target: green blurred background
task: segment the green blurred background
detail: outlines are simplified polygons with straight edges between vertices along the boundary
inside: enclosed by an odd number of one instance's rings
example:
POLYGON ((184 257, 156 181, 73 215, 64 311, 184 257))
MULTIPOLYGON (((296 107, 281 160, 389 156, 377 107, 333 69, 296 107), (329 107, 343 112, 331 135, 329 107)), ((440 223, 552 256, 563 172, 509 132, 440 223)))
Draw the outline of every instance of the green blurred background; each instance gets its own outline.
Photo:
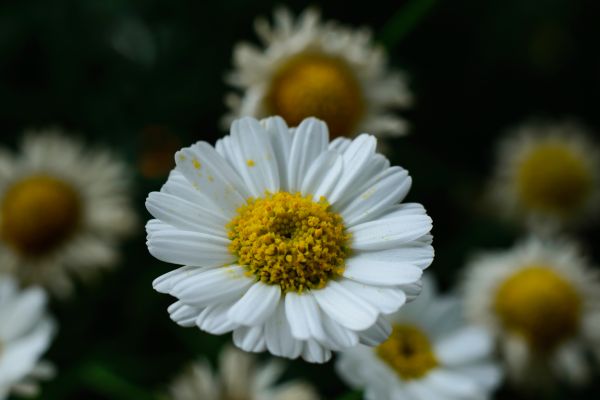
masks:
MULTIPOLYGON (((460 278, 459 271, 472 251, 510 246, 523 232, 499 220, 486 207, 483 194, 494 162, 494 146, 504 130, 534 116, 554 118, 575 117, 595 131, 600 130, 600 54, 598 50, 600 6, 597 1, 552 0, 458 1, 415 0, 390 2, 330 0, 316 3, 325 17, 353 26, 371 26, 378 41, 388 49, 392 65, 407 71, 417 104, 404 114, 412 126, 411 135, 391 142, 393 162, 409 169, 415 181, 409 199, 423 203, 434 220, 436 259, 431 268, 444 289, 450 289, 460 278)), ((238 40, 257 41, 251 26, 256 15, 271 16, 277 2, 265 0, 223 0, 216 2, 148 0, 93 0, 5 1, 0 2, 0 136, 4 146, 15 147, 24 129, 59 126, 97 144, 109 145, 126 158, 136 172, 136 201, 141 221, 150 218, 142 205, 148 192, 159 189, 171 164, 173 150, 197 140, 214 141, 223 134, 218 121, 225 111, 223 97, 228 89, 221 79, 231 67, 231 49, 238 40)), ((125 245, 122 265, 91 286, 79 287, 73 301, 52 303, 52 310, 62 327, 47 357, 58 366, 58 378, 44 385, 41 399, 155 399, 186 363, 202 354, 213 360, 228 336, 216 337, 174 325, 165 311, 173 299, 152 291, 151 280, 172 268, 147 254, 142 225, 138 235, 125 245)), ((317 386, 325 398, 359 399, 359 393, 348 393, 330 364, 318 366, 296 361, 290 364, 286 377, 304 377, 317 386)), ((599 261, 599 230, 592 227, 577 237, 599 261)), ((599 384, 581 392, 558 391, 555 398, 588 399, 600 392, 599 384)), ((296 1, 285 3, 296 13, 305 8, 306 2, 296 1)), ((505 391, 497 397, 515 400, 516 394, 505 391)))

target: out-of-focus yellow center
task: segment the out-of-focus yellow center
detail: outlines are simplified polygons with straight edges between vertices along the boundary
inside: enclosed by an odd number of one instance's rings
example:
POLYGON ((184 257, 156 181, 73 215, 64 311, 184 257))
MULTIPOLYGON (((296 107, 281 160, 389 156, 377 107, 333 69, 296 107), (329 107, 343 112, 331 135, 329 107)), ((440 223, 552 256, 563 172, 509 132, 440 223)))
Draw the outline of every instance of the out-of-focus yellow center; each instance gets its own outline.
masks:
POLYGON ((238 263, 247 268, 250 273, 266 284, 280 285, 283 291, 301 292, 306 289, 322 289, 330 279, 340 276, 344 269, 344 262, 349 252, 348 245, 349 235, 346 231, 341 216, 329 210, 329 206, 325 198, 316 203, 309 197, 303 197, 298 193, 279 192, 274 194, 267 193, 264 198, 249 199, 247 204, 239 208, 238 213, 228 225, 231 242, 229 250, 238 257, 238 263))
POLYGON ((407 380, 421 378, 429 371, 437 366, 438 362, 433 351, 430 341, 426 334, 420 329, 414 326, 410 325, 399 324, 394 326, 390 337, 380 345, 375 350, 379 357, 392 367, 401 378, 407 380))
POLYGON ((570 214, 583 204, 593 188, 592 172, 581 157, 568 147, 556 141, 549 141, 534 148, 524 158, 518 168, 517 177, 517 189, 524 204, 530 208, 563 216, 570 214))
POLYGON ((363 92, 355 75, 346 62, 340 59, 317 53, 306 53, 293 58, 282 66, 276 74, 269 88, 266 100, 269 113, 282 116, 291 126, 296 126, 305 118, 313 116, 323 120, 327 123, 332 137, 352 135, 364 111, 364 101, 363 92))
POLYGON ((18 252, 25 256, 39 256, 51 251, 64 242, 75 230, 80 220, 82 203, 78 194, 71 185, 59 179, 45 175, 34 175, 21 180, 9 187, 2 200, 1 211, 0 231, 2 239, 18 252))
POLYGON ((530 265, 511 276, 500 285, 495 296, 494 309, 504 327, 508 330, 523 337, 533 348, 541 351, 551 349, 566 339, 575 334, 578 330, 582 305, 580 296, 572 284, 559 275, 553 270, 543 265, 530 265))

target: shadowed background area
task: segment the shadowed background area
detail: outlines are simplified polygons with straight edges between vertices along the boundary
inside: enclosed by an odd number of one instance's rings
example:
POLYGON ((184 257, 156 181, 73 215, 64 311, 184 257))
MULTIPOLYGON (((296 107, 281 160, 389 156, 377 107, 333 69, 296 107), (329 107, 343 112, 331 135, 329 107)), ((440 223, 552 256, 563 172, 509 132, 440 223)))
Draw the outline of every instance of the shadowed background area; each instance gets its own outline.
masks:
MULTIPOLYGON (((409 170, 415 183, 408 199, 423 203, 434 220, 436 258, 431 268, 444 290, 454 286, 465 261, 474 250, 507 247, 521 234, 516 228, 497 219, 486 207, 483 191, 494 164, 494 146, 505 130, 532 117, 575 118, 595 132, 600 131, 600 54, 598 50, 600 5, 593 1, 551 0, 510 0, 502 2, 420 0, 364 3, 335 0, 317 4, 325 19, 333 19, 352 26, 371 26, 378 41, 387 48, 392 66, 406 70, 417 102, 405 115, 411 125, 410 135, 391 141, 391 160, 409 170)), ((4 1, 0 7, 0 113, 2 145, 14 148, 24 130, 57 125, 91 143, 109 146, 121 154, 136 171, 136 203, 141 220, 149 219, 143 205, 147 192, 159 189, 172 165, 174 150, 198 140, 213 142, 225 133, 218 122, 226 110, 222 99, 228 89, 222 78, 231 68, 232 46, 241 39, 257 43, 252 24, 256 15, 271 16, 276 1, 224 0, 216 2, 141 0, 86 1, 58 0, 54 1, 4 1)), ((173 300, 152 290, 151 281, 171 268, 147 254, 142 225, 137 236, 125 245, 121 265, 91 286, 79 287, 73 302, 52 302, 51 310, 62 326, 47 357, 57 365, 59 376, 44 385, 41 399, 155 399, 185 363, 204 353, 213 360, 228 336, 217 337, 173 324, 165 309, 173 300)), ((297 361, 290 363, 286 377, 305 377, 327 398, 354 399, 333 371, 332 364, 316 366, 297 361)), ((598 229, 591 227, 577 237, 599 262, 598 229)), ((598 384, 568 398, 588 398, 600 392, 598 384)), ((288 2, 295 14, 303 9, 305 2, 288 2)), ((497 398, 515 399, 515 393, 501 392, 497 398)))

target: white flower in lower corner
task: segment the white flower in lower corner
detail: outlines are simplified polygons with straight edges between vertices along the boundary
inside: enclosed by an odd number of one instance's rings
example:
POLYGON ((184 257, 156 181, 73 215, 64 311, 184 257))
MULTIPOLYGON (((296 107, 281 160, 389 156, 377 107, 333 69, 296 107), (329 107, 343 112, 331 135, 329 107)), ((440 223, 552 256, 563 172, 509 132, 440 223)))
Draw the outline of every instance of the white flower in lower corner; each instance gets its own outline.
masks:
POLYGON ((53 368, 48 362, 40 361, 41 356, 47 351, 55 331, 54 322, 46 315, 46 294, 41 288, 30 288, 20 291, 15 281, 7 276, 0 276, 0 399, 6 399, 11 392, 22 395, 34 395, 39 391, 36 383, 37 379, 49 379, 53 374, 53 368))
POLYGON ((555 122, 534 121, 518 127, 500 144, 498 151, 498 161, 491 191, 493 203, 507 216, 523 222, 540 233, 585 224, 600 212, 600 149, 585 128, 569 121, 555 122))
POLYGON ((536 389, 550 386, 557 381, 576 384, 586 382, 591 374, 587 353, 592 353, 600 360, 600 282, 597 272, 591 269, 574 244, 563 241, 531 238, 511 250, 481 255, 472 261, 467 271, 465 290, 465 302, 468 315, 473 322, 487 326, 497 336, 509 378, 516 384, 536 389))
POLYGON ((274 384, 280 377, 283 371, 283 364, 274 360, 257 367, 255 356, 228 346, 221 352, 218 373, 213 373, 207 360, 203 359, 190 365, 175 381, 171 386, 170 393, 172 400, 223 400, 227 399, 246 400, 317 400, 319 396, 311 386, 303 382, 294 381, 276 385, 274 384))
POLYGON ((161 190, 150 194, 145 205, 155 218, 147 224, 149 252, 161 260, 185 266, 156 279, 153 286, 157 291, 175 296, 178 300, 169 309, 172 320, 183 326, 196 326, 215 335, 233 331, 234 344, 247 351, 256 352, 267 350, 276 355, 291 358, 302 357, 309 362, 324 362, 331 357, 331 351, 354 346, 359 342, 382 342, 390 332, 380 316, 395 311, 419 292, 422 272, 433 260, 430 231, 433 222, 419 203, 400 204, 410 188, 411 179, 405 169, 390 166, 389 161, 375 151, 376 139, 366 133, 353 140, 341 138, 329 143, 327 125, 313 118, 305 119, 297 129, 289 129, 280 117, 260 121, 246 117, 233 123, 230 135, 217 142, 216 149, 203 141, 176 153, 176 167, 161 190))
POLYGON ((374 349, 360 345, 339 354, 336 364, 337 373, 353 388, 364 390, 366 400, 389 400, 393 399, 418 400, 444 399, 453 400, 476 400, 490 398, 492 391, 500 384, 501 372, 492 360, 493 341, 487 331, 465 324, 458 299, 451 297, 437 297, 431 280, 424 279, 423 292, 416 300, 388 318, 392 325, 392 333, 389 339, 374 349))
POLYGON ((228 82, 240 91, 228 95, 227 102, 233 112, 224 119, 228 125, 233 119, 245 116, 262 118, 272 115, 280 115, 291 126, 297 126, 304 119, 312 116, 324 120, 328 125, 332 137, 353 136, 360 132, 367 132, 377 135, 397 136, 407 132, 407 123, 395 111, 409 107, 413 99, 401 72, 391 70, 388 66, 384 49, 374 44, 369 29, 351 29, 331 21, 321 22, 319 12, 309 8, 296 19, 285 9, 278 9, 275 14, 273 26, 263 19, 256 20, 256 30, 265 47, 260 48, 248 43, 241 43, 236 46, 233 58, 236 69, 228 76, 228 82))
POLYGON ((67 137, 55 130, 26 133, 22 146, 22 154, 16 156, 0 150, 0 270, 14 274, 23 284, 37 284, 45 287, 52 293, 63 297, 71 293, 73 285, 71 275, 86 279, 92 278, 99 268, 112 266, 119 258, 116 246, 119 239, 133 231, 136 218, 130 204, 129 188, 130 182, 126 167, 108 152, 94 149, 87 149, 80 143, 67 137))

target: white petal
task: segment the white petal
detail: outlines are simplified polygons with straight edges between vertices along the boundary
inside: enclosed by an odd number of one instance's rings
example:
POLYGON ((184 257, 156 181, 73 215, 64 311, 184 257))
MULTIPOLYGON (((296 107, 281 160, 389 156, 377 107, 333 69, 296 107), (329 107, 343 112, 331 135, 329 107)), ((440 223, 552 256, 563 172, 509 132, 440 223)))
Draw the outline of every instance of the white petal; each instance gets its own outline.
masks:
POLYGON ((45 292, 39 288, 29 288, 24 291, 3 304, 0 308, 0 339, 5 342, 9 342, 21 336, 31 329, 39 320, 44 313, 47 300, 45 292))
POLYGON ((406 301, 407 303, 412 302, 419 296, 422 290, 423 284, 422 286, 422 281, 421 281, 410 284, 398 286, 405 293, 406 297, 406 301))
POLYGON ((285 299, 285 311, 294 338, 301 340, 307 340, 311 338, 317 339, 322 341, 326 339, 326 335, 323 329, 322 322, 320 318, 320 310, 315 299, 310 292, 301 294, 291 292, 286 294, 285 299))
POLYGON ((416 203, 404 203, 391 206, 389 208, 384 214, 382 214, 381 218, 388 218, 390 219, 402 216, 413 215, 427 215, 426 211, 422 204, 416 203))
POLYGON ((294 133, 290 155, 288 162, 288 183, 290 192, 300 191, 303 180, 311 165, 318 156, 327 149, 328 135, 327 125, 323 122, 314 118, 307 118, 301 122, 294 133))
POLYGON ((356 250, 382 250, 389 249, 414 240, 424 235, 430 231, 432 227, 432 222, 430 217, 426 215, 410 215, 394 218, 384 218, 373 221, 363 223, 352 227, 348 229, 352 236, 352 248, 356 250))
POLYGON ((261 352, 266 349, 265 340, 263 332, 263 325, 248 327, 243 326, 238 328, 234 330, 233 337, 234 344, 243 350, 249 352, 261 352))
POLYGON ((176 170, 172 170, 166 182, 161 188, 161 192, 169 194, 185 200, 194 204, 198 204, 216 211, 219 212, 219 209, 213 205, 209 198, 195 188, 192 183, 188 181, 182 173, 176 170))
POLYGON ((434 250, 432 246, 415 242, 411 242, 391 249, 379 251, 365 252, 356 252, 355 256, 376 261, 383 261, 388 262, 395 261, 414 265, 422 269, 427 268, 432 263, 434 255, 434 250))
POLYGON ((364 166, 364 170, 360 171, 360 180, 357 180, 355 185, 348 187, 341 199, 336 202, 336 208, 340 210, 347 206, 360 194, 364 192, 382 179, 395 171, 396 170, 390 170, 390 163, 388 159, 381 154, 375 153, 364 166))
POLYGON ((188 305, 198 308, 203 308, 207 306, 224 302, 228 302, 241 297, 246 290, 253 284, 253 280, 245 275, 245 269, 238 266, 229 266, 201 271, 175 283, 169 293, 178 298, 188 305))
POLYGON ((431 371, 424 377, 424 383, 428 384, 437 389, 440 393, 461 399, 466 398, 477 398, 486 393, 480 389, 480 388, 475 381, 467 376, 445 369, 438 368, 431 371))
POLYGON ((340 200, 343 200, 346 193, 357 182, 361 182, 364 173, 374 154, 376 143, 375 137, 363 134, 354 139, 343 154, 343 163, 344 171, 328 200, 333 204, 340 200))
POLYGON ((393 167, 388 169, 388 174, 382 179, 366 189, 364 192, 358 194, 350 204, 339 211, 342 216, 347 227, 372 219, 380 215, 390 206, 399 202, 405 197, 409 190, 412 182, 407 171, 399 167, 393 167))
POLYGON ((249 192, 239 176, 215 149, 206 142, 199 142, 192 146, 183 149, 176 153, 176 167, 195 188, 211 200, 212 204, 221 210, 228 217, 234 216, 238 208, 245 203, 249 196, 249 192))
POLYGON ((342 172, 342 158, 337 152, 331 150, 321 153, 312 164, 303 180, 301 189, 302 195, 312 195, 314 200, 318 201, 321 196, 327 197, 333 189, 339 178, 342 172))
POLYGON ((200 329, 215 335, 221 335, 238 328, 240 325, 235 323, 228 318, 227 314, 233 303, 221 303, 206 307, 197 317, 195 323, 200 329))
POLYGON ((229 239, 204 233, 185 231, 174 228, 169 228, 167 224, 160 229, 148 229, 148 239, 147 243, 149 251, 153 256, 162 261, 181 265, 202 266, 208 267, 225 265, 233 262, 236 258, 228 251, 229 239))
POLYGON ((352 142, 352 140, 344 137, 339 137, 332 140, 329 145, 329 149, 331 150, 335 150, 341 154, 345 152, 352 142))
POLYGON ((302 357, 307 361, 313 363, 324 363, 328 361, 331 357, 331 352, 316 341, 314 340, 309 340, 304 343, 304 347, 302 353, 302 357))
POLYGON ((281 296, 281 289, 279 285, 268 285, 261 282, 255 282, 239 301, 232 306, 228 313, 228 317, 234 322, 246 326, 254 326, 263 324, 272 314, 275 310, 281 296))
POLYGON ((195 320, 201 312, 197 309, 186 305, 179 300, 168 307, 168 311, 172 320, 181 326, 187 327, 191 327, 195 325, 195 320))
MULTIPOLYGON (((18 286, 16 280, 9 276, 3 276, 0 280, 0 303, 6 302, 13 298, 18 292, 18 286)), ((0 150, 0 154, 1 152, 3 150, 0 150)))
POLYGON ((407 383, 404 388, 408 394, 407 398, 409 398, 412 400, 459 400, 457 399, 449 398, 449 395, 444 395, 430 385, 429 385, 422 379, 420 380, 412 380, 407 383))
POLYGON ((380 316, 375 323, 369 328, 358 333, 359 335, 360 343, 364 344, 368 346, 375 346, 380 344, 389 338, 392 331, 391 323, 384 317, 380 316))
POLYGON ((220 236, 227 238, 227 233, 225 227, 229 221, 223 216, 211 209, 206 208, 170 194, 161 192, 151 192, 146 201, 146 207, 153 216, 170 225, 177 228, 220 236))
POLYGON ((496 388, 501 383, 502 377, 502 371, 499 366, 491 362, 479 363, 471 364, 453 369, 465 375, 470 377, 480 385, 488 390, 496 388))
POLYGON ((279 191, 279 176, 276 158, 270 140, 266 131, 255 119, 249 117, 245 117, 233 122, 231 129, 231 146, 234 156, 237 161, 234 165, 238 173, 243 179, 252 195, 255 197, 263 197, 266 191, 273 193, 279 191))
POLYGON ((325 331, 327 335, 327 340, 332 350, 338 351, 356 346, 359 340, 358 336, 355 332, 344 327, 326 315, 325 313, 321 312, 321 317, 325 331))
POLYGON ((395 287, 385 287, 369 285, 349 280, 344 280, 339 283, 368 302, 382 313, 385 314, 395 313, 400 307, 406 303, 406 296, 402 289, 395 287))
POLYGON ((476 327, 468 327, 446 337, 435 344, 435 353, 442 363, 446 365, 459 365, 478 360, 487 357, 491 354, 493 342, 489 334, 483 329, 476 327))
POLYGON ((184 279, 193 274, 198 273, 205 270, 204 268, 196 267, 185 266, 169 272, 160 276, 153 281, 153 288, 157 291, 161 293, 168 294, 176 283, 184 279))
POLYGON ((42 319, 30 333, 10 342, 10 346, 5 344, 0 362, 0 371, 2 371, 2 375, 0 375, 0 387, 4 386, 24 378, 27 374, 33 370, 43 352, 45 352, 55 331, 55 325, 50 319, 42 319))
POLYGON ((313 294, 319 305, 327 315, 342 325, 353 330, 364 330, 371 326, 377 318, 378 311, 368 303, 346 289, 336 281, 330 281, 326 287, 322 289, 312 291, 313 294))
POLYGON ((288 191, 288 184, 287 180, 288 162, 292 144, 292 135, 284 120, 279 116, 266 118, 260 121, 270 137, 272 147, 274 151, 279 172, 280 186, 281 190, 288 191))
POLYGON ((417 282, 423 274, 423 270, 413 265, 402 262, 378 261, 372 260, 364 256, 355 256, 347 259, 343 276, 352 280, 368 284, 388 286, 407 284, 417 282))
POLYGON ((298 357, 302 350, 303 346, 301 341, 294 339, 287 318, 283 299, 281 299, 278 304, 276 309, 272 316, 267 321, 265 325, 265 335, 266 345, 268 349, 273 355, 294 359, 298 357))

